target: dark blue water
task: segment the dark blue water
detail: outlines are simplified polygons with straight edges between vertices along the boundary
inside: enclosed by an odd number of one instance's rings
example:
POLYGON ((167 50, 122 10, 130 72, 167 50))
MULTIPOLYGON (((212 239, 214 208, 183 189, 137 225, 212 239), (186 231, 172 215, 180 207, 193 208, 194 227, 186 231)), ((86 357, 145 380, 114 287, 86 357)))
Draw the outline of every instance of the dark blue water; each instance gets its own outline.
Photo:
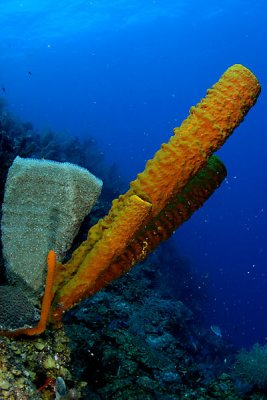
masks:
POLYGON ((209 88, 230 65, 240 62, 252 70, 260 80, 263 90, 257 104, 219 153, 228 170, 228 178, 201 210, 176 232, 173 239, 182 254, 191 260, 193 268, 201 278, 200 291, 208 291, 209 299, 203 312, 207 325, 219 325, 224 335, 239 344, 248 345, 257 341, 265 343, 267 335, 267 279, 266 260, 267 244, 266 119, 266 90, 267 82, 266 57, 267 29, 265 20, 267 5, 265 1, 228 0, 223 1, 136 0, 62 1, 2 0, 0 6, 0 83, 10 109, 24 120, 31 120, 38 129, 51 129, 67 135, 94 136, 108 163, 116 162, 123 177, 128 181, 144 168, 145 161, 151 158, 162 142, 167 141, 172 131, 188 114, 190 106, 196 104, 209 88))

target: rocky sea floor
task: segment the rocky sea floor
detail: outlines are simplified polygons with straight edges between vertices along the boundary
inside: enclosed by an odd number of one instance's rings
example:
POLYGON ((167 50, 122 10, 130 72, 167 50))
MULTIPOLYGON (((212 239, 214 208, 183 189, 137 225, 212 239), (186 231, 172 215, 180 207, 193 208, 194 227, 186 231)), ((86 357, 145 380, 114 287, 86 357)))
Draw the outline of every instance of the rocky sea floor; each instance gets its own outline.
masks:
POLYGON ((232 373, 232 365, 234 358, 234 349, 230 344, 203 328, 192 311, 181 302, 167 297, 161 292, 156 290, 153 281, 160 278, 159 273, 148 261, 69 312, 65 315, 63 327, 57 330, 47 329, 44 334, 33 338, 0 338, 0 399, 19 400, 34 399, 86 399, 91 400, 112 399, 116 400, 137 399, 147 400, 196 399, 200 400, 219 399, 267 399, 264 390, 240 385, 232 373))
MULTIPOLYGON (((238 368, 234 368, 238 351, 223 337, 217 335, 202 322, 197 291, 193 289, 198 277, 191 275, 190 266, 178 257, 168 243, 159 249, 147 260, 94 296, 81 303, 65 315, 62 328, 53 330, 50 326, 42 335, 36 337, 0 338, 0 400, 72 399, 105 400, 151 400, 194 399, 198 400, 221 399, 241 399, 262 400, 267 399, 267 350, 264 346, 255 348, 254 352, 245 354, 240 358, 238 368)), ((7 172, 16 156, 40 158, 72 162, 87 168, 105 182, 101 198, 90 215, 85 221, 74 243, 73 248, 84 240, 89 228, 107 213, 112 200, 122 193, 124 184, 119 177, 115 166, 106 167, 93 139, 89 138, 85 144, 74 138, 63 138, 51 131, 37 133, 31 123, 20 121, 8 112, 4 101, 0 99, 0 199, 2 203, 7 172)), ((0 253, 0 283, 5 285, 5 272, 4 261, 0 253)))

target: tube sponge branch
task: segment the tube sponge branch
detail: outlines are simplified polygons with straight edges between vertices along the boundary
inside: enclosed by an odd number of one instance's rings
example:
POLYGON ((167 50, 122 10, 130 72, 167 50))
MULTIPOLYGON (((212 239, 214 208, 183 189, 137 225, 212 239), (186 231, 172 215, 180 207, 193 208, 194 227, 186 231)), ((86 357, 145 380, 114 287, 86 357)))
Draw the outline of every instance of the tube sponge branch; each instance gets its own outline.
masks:
POLYGON ((55 295, 50 315, 50 322, 60 323, 63 312, 97 291, 129 269, 137 262, 141 260, 163 240, 167 239, 178 226, 190 217, 193 212, 198 209, 219 185, 225 175, 225 168, 217 157, 212 157, 213 152, 217 151, 240 123, 248 111, 255 103, 260 92, 260 85, 256 78, 248 69, 241 65, 234 65, 227 70, 199 104, 191 108, 189 117, 179 127, 174 129, 174 134, 167 144, 163 144, 152 160, 148 161, 145 170, 131 183, 128 192, 114 200, 109 214, 90 229, 87 239, 73 254, 69 262, 64 265, 58 264, 53 291, 55 295))

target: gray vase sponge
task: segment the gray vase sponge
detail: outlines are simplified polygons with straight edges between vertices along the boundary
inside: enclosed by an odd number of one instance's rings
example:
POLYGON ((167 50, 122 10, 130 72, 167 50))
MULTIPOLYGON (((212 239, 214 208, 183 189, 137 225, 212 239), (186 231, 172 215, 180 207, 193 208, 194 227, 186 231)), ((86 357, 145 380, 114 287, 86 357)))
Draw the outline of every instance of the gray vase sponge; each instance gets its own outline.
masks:
POLYGON ((76 234, 84 218, 91 210, 101 192, 102 182, 87 170, 74 164, 43 160, 16 157, 8 172, 2 209, 2 220, 1 224, 3 252, 7 277, 11 280, 22 279, 36 294, 42 292, 46 274, 46 257, 51 248, 57 253, 57 260, 61 260, 65 253, 69 249, 76 234))

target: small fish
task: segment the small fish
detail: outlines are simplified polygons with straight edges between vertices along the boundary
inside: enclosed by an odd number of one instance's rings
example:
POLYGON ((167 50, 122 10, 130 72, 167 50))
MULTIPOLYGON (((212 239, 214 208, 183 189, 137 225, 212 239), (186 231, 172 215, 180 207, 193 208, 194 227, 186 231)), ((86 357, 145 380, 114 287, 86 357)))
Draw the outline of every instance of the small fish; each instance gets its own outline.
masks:
POLYGON ((198 351, 198 347, 197 344, 192 336, 190 335, 189 337, 191 346, 193 347, 194 351, 198 351))
POLYGON ((6 92, 6 91, 5 87, 2 87, 2 90, 5 94, 6 92))
POLYGON ((221 337, 222 337, 222 333, 220 327, 215 325, 211 325, 210 328, 211 330, 216 336, 221 337))
POLYGON ((32 76, 32 74, 30 70, 28 73, 29 76, 32 76))

